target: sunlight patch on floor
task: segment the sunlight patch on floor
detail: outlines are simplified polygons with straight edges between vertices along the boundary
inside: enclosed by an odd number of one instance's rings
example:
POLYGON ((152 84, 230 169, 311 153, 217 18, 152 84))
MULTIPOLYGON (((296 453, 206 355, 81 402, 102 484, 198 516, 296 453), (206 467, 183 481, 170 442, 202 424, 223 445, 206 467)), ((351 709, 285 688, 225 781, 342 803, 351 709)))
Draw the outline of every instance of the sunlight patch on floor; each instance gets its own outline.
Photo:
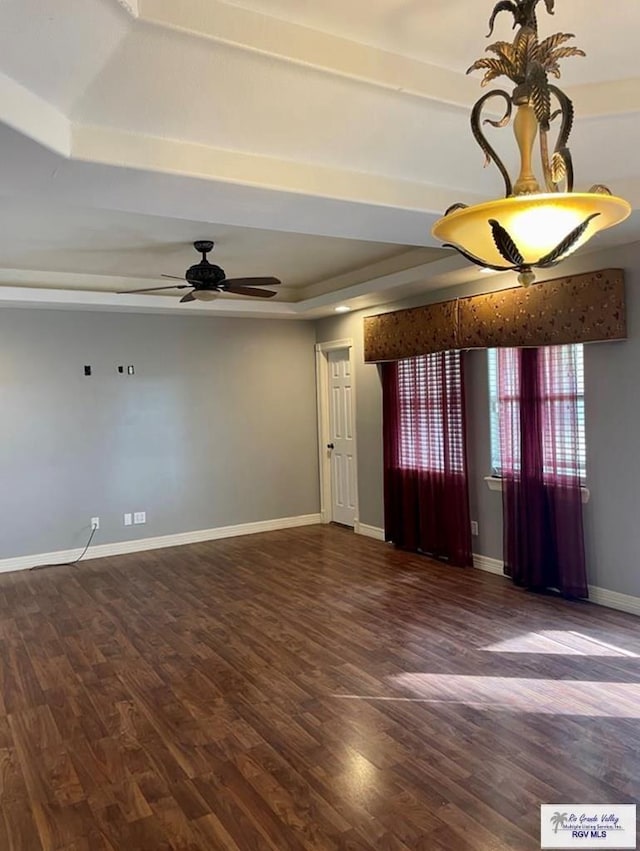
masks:
POLYGON ((504 711, 541 714, 591 717, 640 718, 640 683, 560 680, 510 677, 475 676, 410 673, 392 676, 389 681, 409 694, 403 695, 355 695, 335 694, 334 698, 374 701, 391 701, 442 704, 459 704, 483 711, 504 711))
POLYGON ((492 652, 517 653, 532 653, 562 655, 583 656, 617 657, 638 658, 637 654, 622 648, 578 632, 567 630, 545 630, 521 635, 481 648, 485 651, 492 652))

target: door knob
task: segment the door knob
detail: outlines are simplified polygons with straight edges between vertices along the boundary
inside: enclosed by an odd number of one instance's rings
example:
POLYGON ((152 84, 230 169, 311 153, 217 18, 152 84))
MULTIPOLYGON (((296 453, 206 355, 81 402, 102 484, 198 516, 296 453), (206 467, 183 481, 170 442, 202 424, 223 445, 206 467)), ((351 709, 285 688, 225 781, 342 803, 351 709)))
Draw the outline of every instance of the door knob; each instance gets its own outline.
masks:
POLYGON ((334 443, 328 443, 327 446, 328 449, 332 450, 336 447, 334 447, 334 443))

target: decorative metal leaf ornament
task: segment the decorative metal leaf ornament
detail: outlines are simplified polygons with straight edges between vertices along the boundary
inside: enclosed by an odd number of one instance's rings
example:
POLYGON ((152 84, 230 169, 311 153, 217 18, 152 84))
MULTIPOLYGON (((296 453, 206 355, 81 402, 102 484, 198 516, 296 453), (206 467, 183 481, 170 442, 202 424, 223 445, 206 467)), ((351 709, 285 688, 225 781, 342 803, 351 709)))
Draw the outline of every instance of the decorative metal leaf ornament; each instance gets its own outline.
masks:
POLYGON ((553 50, 576 36, 574 34, 558 32, 548 37, 539 43, 539 58, 542 63, 544 60, 553 50))
POLYGON ((553 155, 551 162, 551 175, 554 184, 558 184, 566 177, 567 171, 567 166, 566 161, 563 155, 556 151, 553 155))
POLYGON ((572 231, 550 252, 539 260, 535 265, 542 268, 547 268, 556 265, 562 258, 575 244, 584 233, 589 224, 592 220, 600 215, 600 213, 593 213, 572 231))
POLYGON ((526 81, 531 90, 531 102, 538 122, 542 130, 548 130, 550 125, 551 99, 549 86, 546 73, 541 64, 537 60, 530 63, 526 81))
POLYGON ((589 190, 590 193, 606 195, 611 196, 612 194, 611 190, 606 186, 602 184, 594 184, 589 190))
POLYGON ((539 61, 539 47, 537 31, 529 28, 523 28, 521 31, 521 39, 523 42, 523 59, 525 64, 523 70, 526 71, 526 69, 531 63, 539 61))
POLYGON ((536 58, 537 46, 537 34, 532 29, 521 29, 516 36, 514 43, 514 49, 516 56, 516 72, 514 82, 520 84, 524 82, 526 78, 528 69, 528 64, 536 58))
POLYGON ((511 42, 499 41, 490 45, 486 48, 486 52, 491 52, 515 66, 516 62, 516 52, 514 46, 511 42))
POLYGON ((471 126, 472 132, 477 142, 485 154, 485 166, 494 161, 505 182, 506 196, 512 194, 512 185, 510 176, 506 167, 487 139, 482 129, 481 118, 483 107, 491 98, 498 97, 504 99, 506 106, 504 117, 496 123, 491 119, 486 120, 495 127, 502 127, 509 123, 512 112, 512 102, 508 93, 503 90, 494 90, 487 93, 476 102, 472 111, 471 120, 471 126))
POLYGON ((551 55, 550 60, 555 64, 560 59, 574 57, 586 57, 586 53, 582 49, 575 47, 565 47, 555 50, 551 55))
POLYGON ((512 78, 511 74, 513 67, 509 61, 505 59, 499 59, 488 57, 483 57, 475 61, 468 69, 466 73, 468 74, 475 70, 487 69, 480 86, 484 87, 494 79, 503 75, 512 78))
POLYGON ((514 267, 521 267, 524 263, 524 259, 514 241, 505 228, 500 225, 498 221, 494 219, 489 219, 489 225, 491 226, 493 238, 496 247, 502 256, 514 267))
POLYGON ((517 6, 515 0, 501 0, 495 5, 489 23, 489 32, 487 38, 492 35, 496 18, 499 13, 503 11, 510 11, 514 16, 514 20, 517 12, 517 6))
POLYGON ((568 141, 573 128, 574 116, 574 110, 573 103, 561 89, 550 83, 549 88, 551 95, 555 96, 560 104, 560 109, 555 111, 550 118, 552 122, 558 115, 562 115, 562 123, 556 146, 557 150, 567 147, 568 141))
MULTIPOLYGON (((501 75, 506 76, 518 85, 523 84, 533 62, 540 62, 545 71, 558 78, 560 75, 559 60, 568 57, 585 55, 584 51, 576 47, 561 47, 574 36, 567 33, 557 33, 538 43, 538 31, 535 10, 540 0, 501 0, 494 6, 489 23, 489 37, 493 33, 496 17, 503 11, 510 12, 514 19, 514 26, 520 27, 512 44, 500 40, 489 46, 486 50, 497 55, 498 59, 489 60, 485 56, 472 65, 467 72, 483 69, 487 72, 483 81, 483 85, 501 75)), ((554 14, 554 0, 545 0, 546 9, 550 14, 554 14)))
POLYGON ((456 251, 471 262, 483 268, 490 269, 498 272, 513 271, 513 267, 507 266, 500 266, 486 263, 486 262, 457 245, 452 243, 444 243, 442 247, 452 249, 456 251))
POLYGON ((445 212, 445 216, 449 215, 452 213, 462 209, 467 209, 470 205, 458 202, 450 206, 445 212))

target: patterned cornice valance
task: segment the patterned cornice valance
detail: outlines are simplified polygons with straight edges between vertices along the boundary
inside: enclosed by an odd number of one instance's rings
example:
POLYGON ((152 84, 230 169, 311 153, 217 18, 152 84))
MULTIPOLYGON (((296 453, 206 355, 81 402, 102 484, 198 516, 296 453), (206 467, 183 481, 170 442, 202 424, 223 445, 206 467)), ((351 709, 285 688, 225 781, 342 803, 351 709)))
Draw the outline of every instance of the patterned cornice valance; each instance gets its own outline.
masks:
POLYGON ((502 347, 530 347, 627 339, 626 314, 623 269, 610 269, 581 275, 557 279, 525 288, 519 287, 486 294, 452 300, 365 318, 364 333, 365 362, 375 362, 397 360, 445 350, 502 347))

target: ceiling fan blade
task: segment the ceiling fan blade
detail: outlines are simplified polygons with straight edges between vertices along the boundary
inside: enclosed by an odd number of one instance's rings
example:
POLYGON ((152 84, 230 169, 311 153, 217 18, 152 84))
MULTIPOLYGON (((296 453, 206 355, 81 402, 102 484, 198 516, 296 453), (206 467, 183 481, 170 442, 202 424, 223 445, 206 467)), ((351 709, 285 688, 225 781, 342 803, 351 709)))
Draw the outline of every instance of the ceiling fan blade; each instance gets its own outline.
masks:
POLYGON ((191 292, 186 294, 180 299, 180 303, 190 302, 196 300, 194 296, 193 292, 191 292))
POLYGON ((169 275, 163 274, 160 276, 169 279, 184 281, 185 280, 184 276, 180 277, 169 275))
POLYGON ((229 293, 250 296, 265 298, 270 298, 278 294, 274 291, 260 289, 253 287, 236 285, 229 282, 225 282, 224 291, 229 293))
POLYGON ((161 290, 174 289, 179 289, 188 287, 187 283, 180 285, 169 285, 160 287, 156 287, 141 289, 125 291, 118 292, 117 294, 130 294, 150 292, 161 290))
POLYGON ((226 279, 223 283, 225 284, 245 286, 275 286, 281 284, 280 280, 274 277, 247 277, 241 278, 226 279))

